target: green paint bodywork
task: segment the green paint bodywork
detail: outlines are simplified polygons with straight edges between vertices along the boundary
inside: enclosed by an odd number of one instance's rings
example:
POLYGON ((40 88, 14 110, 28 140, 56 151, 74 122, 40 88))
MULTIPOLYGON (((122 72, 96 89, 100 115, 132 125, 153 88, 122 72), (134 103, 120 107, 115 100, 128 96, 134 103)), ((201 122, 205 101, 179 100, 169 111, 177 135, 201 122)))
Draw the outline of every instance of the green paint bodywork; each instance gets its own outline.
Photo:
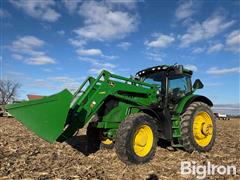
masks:
POLYGON ((99 124, 98 122, 97 127, 111 130, 112 129, 116 129, 121 121, 125 119, 128 114, 129 116, 128 109, 132 106, 148 106, 152 103, 157 103, 157 86, 155 85, 142 82, 109 73, 108 71, 102 71, 102 73, 95 79, 91 77, 87 79, 77 91, 71 105, 72 112, 68 117, 69 124, 68 128, 64 131, 58 139, 58 141, 62 142, 70 137, 80 128, 87 124, 92 117, 97 113, 102 105, 103 105, 107 98, 113 98, 119 100, 119 105, 111 110, 110 112, 103 117, 100 117, 99 124), (89 84, 86 89, 82 92, 88 81, 89 84), (81 91, 82 93, 80 97, 78 95, 81 91))
MULTIPOLYGON (((159 103, 159 98, 157 93, 158 89, 157 85, 147 83, 137 80, 116 75, 104 70, 103 70, 97 78, 88 77, 77 90, 73 96, 67 89, 57 94, 38 100, 34 100, 8 105, 4 107, 17 119, 39 136, 51 143, 57 140, 57 141, 62 142, 73 136, 76 131, 91 121, 96 114, 98 115, 98 120, 95 125, 98 128, 103 128, 106 136, 113 139, 121 122, 129 115, 135 113, 140 112, 142 107, 148 108, 150 105, 159 103), (114 100, 118 104, 112 107, 108 112, 104 114, 100 110, 109 100, 114 100)), ((173 139, 178 143, 181 139, 181 132, 180 127, 181 115, 187 102, 194 96, 193 92, 182 98, 174 110, 174 112, 171 118, 172 126, 172 133, 173 139)), ((175 146, 180 146, 180 144, 175 144, 175 146)))
POLYGON ((175 114, 180 115, 183 111, 186 104, 189 100, 195 96, 196 96, 196 95, 192 93, 193 94, 190 94, 182 98, 178 104, 175 109, 175 114))
POLYGON ((69 138, 80 128, 81 128, 90 121, 93 116, 97 113, 108 97, 109 98, 113 98, 119 101, 119 105, 102 117, 101 116, 97 127, 101 128, 108 129, 111 136, 115 134, 120 122, 124 120, 126 116, 132 113, 129 109, 133 106, 148 106, 152 103, 157 103, 157 89, 156 85, 146 83, 112 74, 104 70, 100 74, 95 80, 93 77, 88 77, 73 96, 69 91, 65 90, 60 93, 38 100, 33 100, 5 106, 5 107, 9 112, 26 126, 42 138, 50 142, 57 140, 61 142, 69 138))
POLYGON ((54 142, 62 131, 64 127, 68 112, 69 108, 73 95, 67 90, 63 90, 63 91, 59 93, 52 96, 49 96, 39 100, 33 100, 4 106, 11 114, 28 128, 34 132, 39 136, 44 139, 50 142, 54 142))

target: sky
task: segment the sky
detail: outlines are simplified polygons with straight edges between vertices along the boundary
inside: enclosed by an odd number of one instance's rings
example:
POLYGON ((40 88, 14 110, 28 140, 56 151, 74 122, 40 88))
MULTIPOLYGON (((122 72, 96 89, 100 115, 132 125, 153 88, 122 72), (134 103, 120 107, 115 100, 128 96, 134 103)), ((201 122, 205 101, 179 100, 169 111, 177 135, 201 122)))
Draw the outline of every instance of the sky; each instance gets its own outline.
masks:
POLYGON ((215 104, 240 104, 239 94, 240 84, 239 76, 240 70, 240 1, 234 0, 203 0, 199 1, 193 0, 176 1, 172 0, 143 0, 137 1, 131 0, 99 1, 67 0, 49 1, 39 0, 0 0, 1 34, 1 78, 14 80, 22 85, 18 95, 20 99, 26 98, 26 94, 33 94, 48 95, 56 93, 65 88, 75 90, 87 76, 96 76, 103 68, 113 73, 128 77, 145 68, 163 64, 181 64, 194 71, 193 80, 200 78, 206 87, 196 93, 206 95, 215 104))

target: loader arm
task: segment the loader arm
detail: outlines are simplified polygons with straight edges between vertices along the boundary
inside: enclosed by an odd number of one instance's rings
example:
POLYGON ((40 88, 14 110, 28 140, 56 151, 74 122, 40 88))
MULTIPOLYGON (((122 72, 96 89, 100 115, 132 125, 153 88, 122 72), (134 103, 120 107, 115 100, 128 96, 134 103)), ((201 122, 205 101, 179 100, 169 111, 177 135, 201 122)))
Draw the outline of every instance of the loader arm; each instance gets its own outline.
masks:
POLYGON ((108 71, 102 71, 102 73, 95 79, 91 77, 87 79, 77 91, 72 101, 66 125, 67 127, 58 139, 60 142, 64 141, 70 137, 79 129, 89 122, 92 117, 93 117, 109 96, 114 97, 122 101, 135 105, 140 106, 148 106, 152 103, 156 102, 157 98, 156 99, 157 86, 155 85, 142 82, 109 73, 108 71), (89 83, 88 87, 84 90, 84 86, 89 83))

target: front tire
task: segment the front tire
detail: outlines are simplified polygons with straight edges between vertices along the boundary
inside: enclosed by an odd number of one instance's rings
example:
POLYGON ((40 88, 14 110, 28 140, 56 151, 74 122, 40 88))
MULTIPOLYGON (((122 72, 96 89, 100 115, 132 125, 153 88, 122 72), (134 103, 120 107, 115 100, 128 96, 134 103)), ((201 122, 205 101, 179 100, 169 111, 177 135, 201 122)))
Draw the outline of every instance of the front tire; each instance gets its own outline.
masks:
POLYGON ((182 117, 181 124, 181 128, 183 144, 184 149, 189 152, 196 151, 203 152, 207 152, 211 150, 214 144, 216 136, 216 125, 214 115, 212 111, 208 105, 202 102, 193 102, 193 103, 189 105, 189 106, 183 114, 182 117))
POLYGON ((157 127, 156 123, 154 119, 148 115, 144 113, 135 113, 137 114, 130 115, 121 123, 117 133, 115 144, 115 146, 116 152, 120 160, 127 164, 139 164, 147 162, 151 160, 155 153, 158 139, 157 127))

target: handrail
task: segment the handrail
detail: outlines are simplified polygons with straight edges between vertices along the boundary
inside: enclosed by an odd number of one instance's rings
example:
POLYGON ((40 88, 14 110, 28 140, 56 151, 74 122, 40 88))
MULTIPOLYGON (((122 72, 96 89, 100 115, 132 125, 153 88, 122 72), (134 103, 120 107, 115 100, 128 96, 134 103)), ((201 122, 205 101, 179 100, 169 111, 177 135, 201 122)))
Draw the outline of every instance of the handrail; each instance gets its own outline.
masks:
POLYGON ((87 95, 93 88, 101 78, 104 74, 105 73, 104 69, 95 80, 91 85, 91 82, 90 81, 92 77, 88 77, 82 84, 79 88, 74 94, 74 96, 71 104, 70 107, 72 107, 77 103, 79 99, 75 99, 77 95, 89 80, 90 85, 89 87, 81 97, 83 97, 80 99, 85 99, 87 95))
POLYGON ((90 77, 91 76, 87 77, 81 85, 76 91, 74 94, 74 97, 79 93, 88 81, 90 81, 90 77))

